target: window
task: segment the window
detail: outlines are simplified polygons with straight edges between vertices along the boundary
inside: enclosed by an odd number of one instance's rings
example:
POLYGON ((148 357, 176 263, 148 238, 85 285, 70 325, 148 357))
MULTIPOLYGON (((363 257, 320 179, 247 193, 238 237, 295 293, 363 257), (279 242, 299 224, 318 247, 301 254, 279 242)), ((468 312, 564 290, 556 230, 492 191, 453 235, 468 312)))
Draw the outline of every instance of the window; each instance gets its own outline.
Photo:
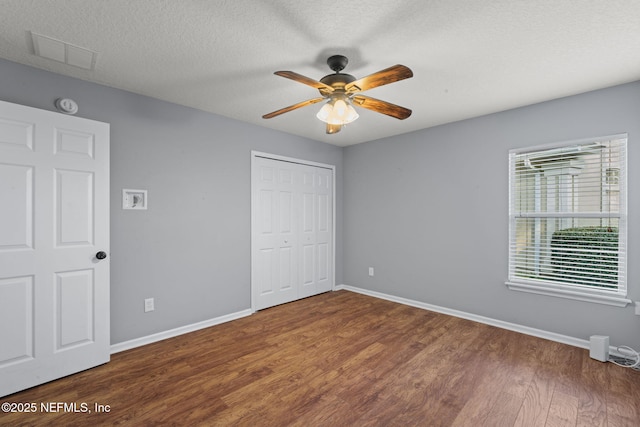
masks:
POLYGON ((509 266, 507 286, 511 289, 620 306, 625 306, 631 301, 626 298, 626 154, 627 134, 610 137, 513 150, 509 154, 510 175, 509 226, 509 266))

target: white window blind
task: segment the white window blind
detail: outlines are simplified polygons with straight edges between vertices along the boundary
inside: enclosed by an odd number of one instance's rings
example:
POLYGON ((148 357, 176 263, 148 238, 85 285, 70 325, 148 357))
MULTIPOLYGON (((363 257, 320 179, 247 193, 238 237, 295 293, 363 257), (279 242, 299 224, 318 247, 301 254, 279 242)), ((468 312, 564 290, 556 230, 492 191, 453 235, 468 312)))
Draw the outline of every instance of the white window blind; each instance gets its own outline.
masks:
POLYGON ((626 297, 626 164, 627 135, 618 135, 611 137, 571 142, 527 149, 511 150, 509 154, 510 173, 509 234, 509 278, 507 284, 516 289, 588 300, 594 295, 614 301, 626 297))

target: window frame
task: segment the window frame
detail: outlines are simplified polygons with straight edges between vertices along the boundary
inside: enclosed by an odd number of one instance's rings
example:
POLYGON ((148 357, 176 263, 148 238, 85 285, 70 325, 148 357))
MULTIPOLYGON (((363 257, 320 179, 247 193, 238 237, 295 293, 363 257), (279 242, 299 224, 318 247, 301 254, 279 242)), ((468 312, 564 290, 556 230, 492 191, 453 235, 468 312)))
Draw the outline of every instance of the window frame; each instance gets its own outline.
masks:
MULTIPOLYGON (((627 282, 626 278, 627 254, 627 181, 628 170, 627 161, 628 133, 623 133, 599 137, 557 142, 509 150, 508 160, 509 174, 509 193, 508 216, 509 221, 508 264, 508 278, 505 284, 511 290, 615 306, 624 307, 632 302, 627 296, 627 282), (617 289, 592 288, 555 281, 537 279, 531 280, 515 275, 515 238, 517 219, 525 217, 541 218, 552 216, 557 217, 558 213, 540 212, 534 215, 527 213, 523 214, 516 212, 515 205, 516 198, 515 161, 516 156, 531 152, 538 152, 612 140, 624 140, 622 149, 623 155, 617 177, 620 193, 620 202, 619 211, 616 215, 619 222, 618 260, 622 274, 619 278, 617 289)), ((576 212, 564 213, 566 218, 577 218, 586 216, 576 212)), ((599 218, 611 217, 611 213, 603 211, 599 218)))

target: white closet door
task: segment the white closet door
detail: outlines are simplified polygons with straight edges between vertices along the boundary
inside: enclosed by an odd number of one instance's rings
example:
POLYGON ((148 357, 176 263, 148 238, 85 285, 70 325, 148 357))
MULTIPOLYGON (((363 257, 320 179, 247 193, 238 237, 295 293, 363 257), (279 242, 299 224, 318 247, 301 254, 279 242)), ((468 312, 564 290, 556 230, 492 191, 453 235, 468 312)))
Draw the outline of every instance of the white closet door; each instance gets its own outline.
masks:
POLYGON ((311 165, 254 156, 252 170, 252 306, 258 310, 331 290, 333 285, 333 170, 311 165))
POLYGON ((300 241, 301 250, 299 268, 300 280, 299 297, 302 298, 331 290, 332 286, 331 262, 332 242, 332 175, 331 170, 316 167, 306 166, 301 168, 302 180, 302 195, 300 241))
POLYGON ((297 299, 297 277, 296 266, 298 255, 297 210, 300 194, 295 181, 296 165, 284 162, 276 162, 262 158, 255 159, 253 178, 255 190, 253 206, 255 217, 253 232, 254 239, 252 284, 258 298, 258 310, 297 299))
POLYGON ((317 255, 317 261, 316 284, 318 293, 329 291, 334 287, 333 261, 334 263, 333 246, 334 227, 333 220, 333 172, 326 169, 319 169, 316 176, 317 184, 316 190, 317 202, 317 231, 316 235, 317 255))
POLYGON ((0 101, 0 396, 9 394, 107 362, 110 354, 109 303, 109 259, 102 256, 109 254, 109 124, 102 123, 0 101))

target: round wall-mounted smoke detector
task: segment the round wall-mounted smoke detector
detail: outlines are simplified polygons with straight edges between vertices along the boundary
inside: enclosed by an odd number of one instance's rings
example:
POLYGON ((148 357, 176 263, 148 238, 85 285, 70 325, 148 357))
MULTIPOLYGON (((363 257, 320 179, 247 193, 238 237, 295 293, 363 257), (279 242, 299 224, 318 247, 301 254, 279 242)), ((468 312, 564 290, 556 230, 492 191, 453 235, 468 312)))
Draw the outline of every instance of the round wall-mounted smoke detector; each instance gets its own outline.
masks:
POLYGON ((76 102, 71 99, 67 98, 59 98, 55 101, 55 105, 58 111, 65 114, 70 114, 72 115, 78 113, 78 106, 76 102))

